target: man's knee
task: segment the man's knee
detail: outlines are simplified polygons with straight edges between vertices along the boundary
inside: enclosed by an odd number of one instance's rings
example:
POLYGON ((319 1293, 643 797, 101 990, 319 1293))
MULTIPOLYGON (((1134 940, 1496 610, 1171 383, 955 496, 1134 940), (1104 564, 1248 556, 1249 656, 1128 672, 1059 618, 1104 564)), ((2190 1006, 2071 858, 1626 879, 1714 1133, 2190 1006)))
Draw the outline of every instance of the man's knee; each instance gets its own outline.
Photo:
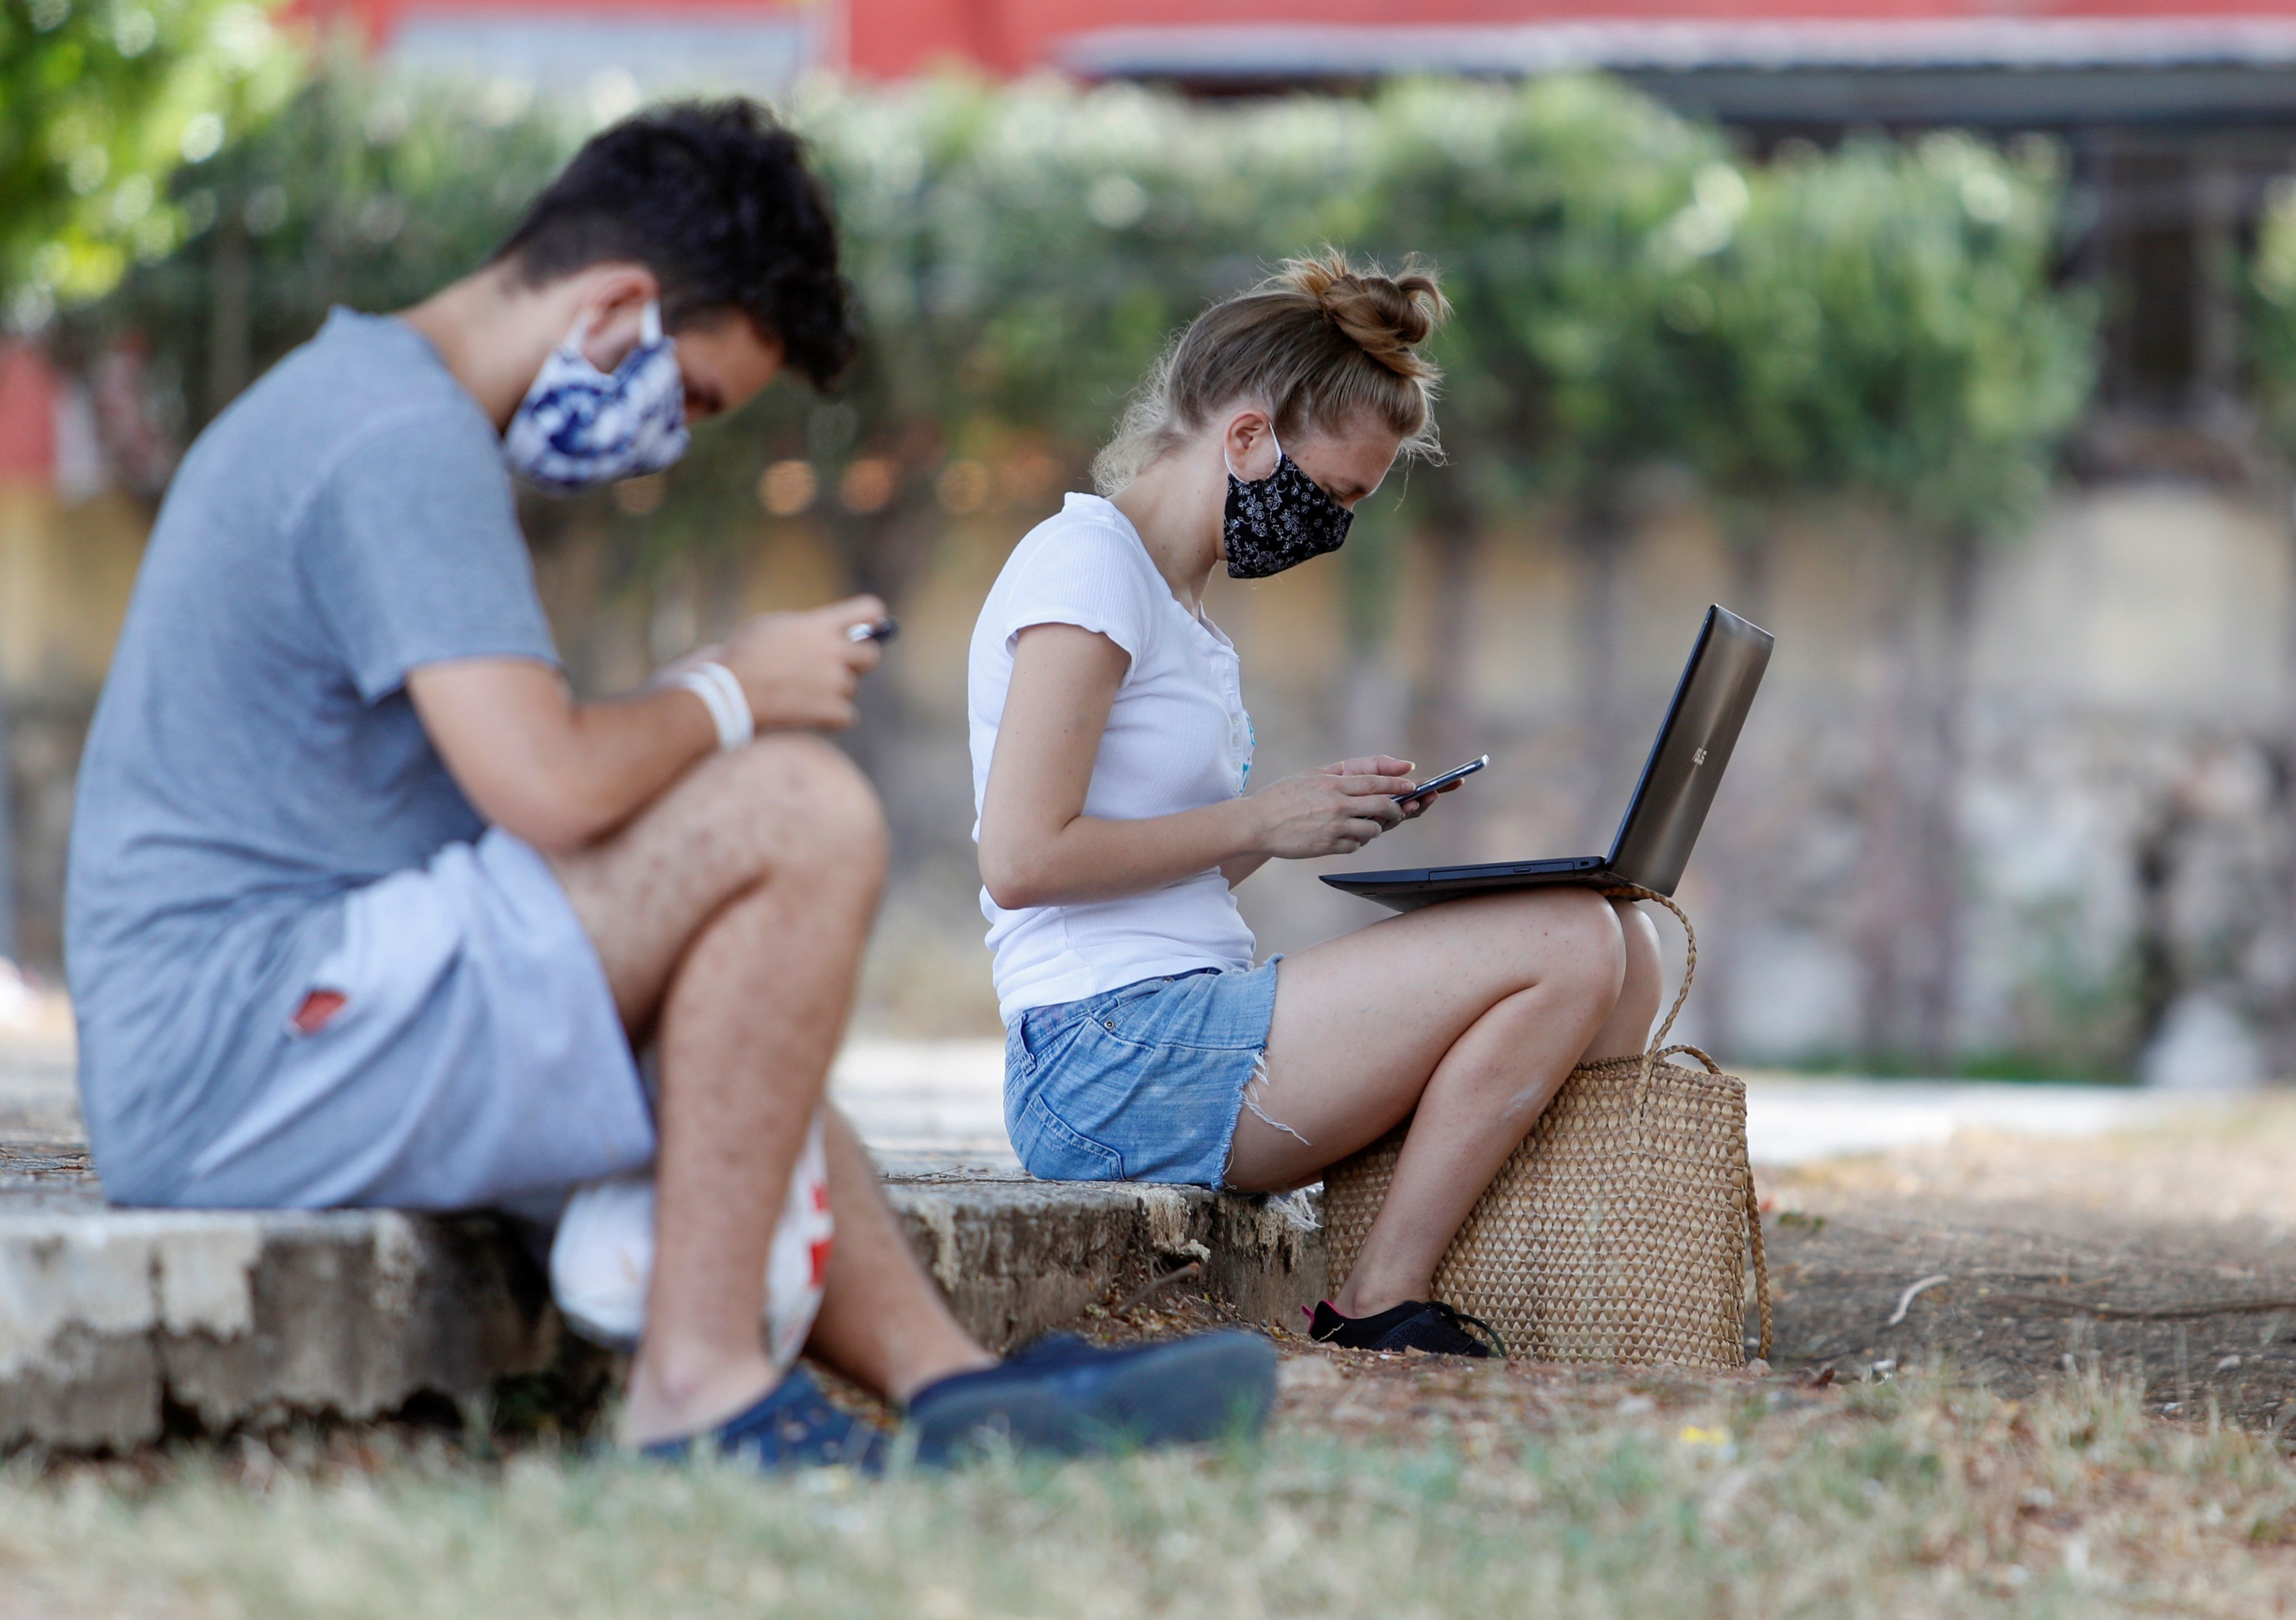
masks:
POLYGON ((882 876, 887 859, 887 828, 882 803, 867 777, 843 752, 818 736, 794 735, 760 739, 727 762, 734 766, 727 789, 740 814, 750 818, 786 873, 818 873, 874 882, 882 876))

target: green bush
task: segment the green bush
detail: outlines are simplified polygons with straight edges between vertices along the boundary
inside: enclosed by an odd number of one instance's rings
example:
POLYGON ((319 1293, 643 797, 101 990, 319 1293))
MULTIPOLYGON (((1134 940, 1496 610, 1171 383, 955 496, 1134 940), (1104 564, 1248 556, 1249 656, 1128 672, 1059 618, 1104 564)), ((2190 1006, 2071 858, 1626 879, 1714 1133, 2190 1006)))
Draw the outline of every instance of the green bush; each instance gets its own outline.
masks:
POLYGON ((1732 358, 1769 373, 1742 396, 1745 408, 1717 410, 1718 425, 1741 424, 1742 442, 1717 458, 1723 465, 1759 465, 1784 446, 1807 482, 1856 490, 1920 529, 1997 530, 2029 515, 2044 490, 2057 446, 2085 413, 2093 380, 2094 303, 2088 294, 2052 284, 2059 202, 2054 148, 2035 144, 2016 160, 1969 136, 1937 134, 1908 145, 1861 139, 1832 158, 1775 168, 1763 177, 1740 261, 1753 307, 1769 312, 1722 345, 1732 358))
POLYGON ((2284 179, 2273 187, 2259 223, 2253 253, 2247 265, 2247 361, 2251 391, 2262 428, 2284 454, 2296 448, 2296 180, 2284 179))
MULTIPOLYGON (((1074 478, 1160 346, 1205 302, 1254 281, 1277 258, 1331 243, 1395 261, 1414 253, 1440 267, 1459 314, 1439 344, 1451 377, 1441 426, 1457 467, 1449 487, 1487 510, 1535 490, 1578 498, 1654 460, 1690 465, 1720 494, 1762 500, 1818 489, 1861 494, 1920 529, 2004 524, 2028 507, 2087 396, 2091 319, 2087 298, 2052 284, 2059 180, 2045 147, 2013 156, 1962 136, 1747 163, 1718 135, 1604 80, 1567 78, 1522 84, 1403 83, 1373 96, 1207 105, 1136 88, 933 82, 888 90, 830 87, 794 109, 837 195, 871 338, 843 400, 830 406, 778 389, 736 427, 705 436, 646 528, 658 554, 754 533, 756 474, 772 459, 808 459, 826 489, 864 456, 898 469, 891 497, 858 515, 821 504, 865 557, 898 553, 872 582, 898 585, 937 520, 949 464, 1038 456, 1074 478)), ((190 241, 131 275, 97 318, 143 328, 185 387, 193 420, 316 325, 329 302, 399 306, 476 264, 580 134, 568 120, 467 89, 379 90, 342 68, 324 72, 284 113, 176 181, 190 241)))
POLYGON ((480 265, 524 205, 573 150, 579 130, 555 111, 450 86, 381 87, 340 62, 316 76, 275 116, 206 161, 176 171, 171 194, 189 238, 167 258, 137 267, 111 297, 80 318, 100 331, 138 330, 151 341, 161 375, 181 386, 192 427, 217 413, 236 390, 316 330, 336 303, 373 310, 403 307, 480 265))
POLYGON ((131 262, 162 257, 182 241, 185 221, 168 204, 165 182, 179 164, 203 160, 277 105, 295 83, 294 57, 270 29, 266 5, 209 0, 0 0, 0 291, 20 315, 38 315, 60 300, 85 300, 109 291, 131 262))

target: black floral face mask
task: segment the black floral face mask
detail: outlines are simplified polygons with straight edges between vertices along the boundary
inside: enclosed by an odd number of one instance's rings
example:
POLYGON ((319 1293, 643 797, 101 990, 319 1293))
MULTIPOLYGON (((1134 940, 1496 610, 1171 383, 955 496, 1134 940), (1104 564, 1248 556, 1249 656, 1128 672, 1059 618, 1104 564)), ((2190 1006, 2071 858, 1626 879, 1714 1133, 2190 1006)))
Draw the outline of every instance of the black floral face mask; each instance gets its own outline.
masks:
POLYGON ((1224 545, 1227 572, 1233 580, 1263 579, 1341 547, 1351 526, 1352 514, 1340 505, 1277 446, 1279 459, 1271 474, 1249 483, 1237 477, 1231 463, 1224 522, 1224 545))

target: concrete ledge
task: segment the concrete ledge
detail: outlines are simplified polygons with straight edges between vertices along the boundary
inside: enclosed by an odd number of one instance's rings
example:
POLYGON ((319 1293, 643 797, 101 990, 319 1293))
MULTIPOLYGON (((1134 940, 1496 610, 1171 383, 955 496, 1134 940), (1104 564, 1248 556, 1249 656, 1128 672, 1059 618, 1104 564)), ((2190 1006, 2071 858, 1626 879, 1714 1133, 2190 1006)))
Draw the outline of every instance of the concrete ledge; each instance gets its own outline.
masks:
POLYGON ((1128 1184, 1038 1182, 1019 1175, 972 1174, 895 1176, 888 1190, 915 1250, 971 1331, 998 1351, 1072 1321, 1090 1304, 1107 1301, 1193 1261, 1201 1264, 1201 1290, 1250 1321, 1286 1322, 1324 1292, 1325 1260, 1321 1229, 1302 1229, 1276 1205, 1198 1188, 1128 1184))
POLYGON ((496 1377, 547 1367, 557 1347, 557 1325, 537 1270, 502 1228, 486 1218, 420 1219, 387 1212, 281 1213, 144 1212, 97 1209, 0 1213, 0 1447, 35 1442, 71 1449, 125 1448, 155 1440, 169 1427, 215 1432, 319 1414, 364 1419, 396 1410, 426 1392, 463 1402, 484 1393, 496 1377))
MULTIPOLYGON (((498 1378, 545 1370, 561 1348, 561 1327, 539 1270, 507 1227, 488 1217, 424 1218, 390 1212, 284 1213, 124 1211, 107 1207, 75 1153, 0 1148, 0 1450, 35 1443, 70 1450, 127 1449, 176 1433, 270 1427, 301 1418, 375 1419, 426 1394, 464 1404, 485 1395, 498 1378)), ((890 1179, 889 1193, 915 1249, 972 1330, 996 1349, 1073 1322, 1082 1312, 1194 1259, 1207 1293, 1251 1320, 1284 1320, 1323 1291, 1322 1234, 1300 1229, 1276 1208, 1191 1188, 1037 1182, 1009 1173, 907 1168, 890 1179)))

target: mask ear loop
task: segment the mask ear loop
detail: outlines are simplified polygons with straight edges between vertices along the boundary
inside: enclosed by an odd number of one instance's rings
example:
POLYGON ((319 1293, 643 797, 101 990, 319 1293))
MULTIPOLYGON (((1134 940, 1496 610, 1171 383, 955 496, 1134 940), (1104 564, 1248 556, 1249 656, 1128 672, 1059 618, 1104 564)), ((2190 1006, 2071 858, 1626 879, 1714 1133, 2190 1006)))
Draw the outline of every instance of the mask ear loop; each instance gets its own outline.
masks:
POLYGON ((1277 462, 1269 473, 1260 480, 1245 480, 1235 469, 1232 460, 1223 445, 1223 457, 1224 465, 1230 477, 1242 483, 1257 483, 1273 477, 1281 467, 1284 456, 1275 431, 1271 417, 1269 428, 1269 437, 1277 452, 1277 462))
MULTIPOLYGON (((633 354, 662 343, 665 335, 658 300, 650 300, 642 312, 640 340, 633 354)), ((594 315, 585 311, 560 346, 561 352, 570 352, 594 366, 582 345, 594 325, 594 315)), ((627 357, 614 368, 619 372, 627 357)))

